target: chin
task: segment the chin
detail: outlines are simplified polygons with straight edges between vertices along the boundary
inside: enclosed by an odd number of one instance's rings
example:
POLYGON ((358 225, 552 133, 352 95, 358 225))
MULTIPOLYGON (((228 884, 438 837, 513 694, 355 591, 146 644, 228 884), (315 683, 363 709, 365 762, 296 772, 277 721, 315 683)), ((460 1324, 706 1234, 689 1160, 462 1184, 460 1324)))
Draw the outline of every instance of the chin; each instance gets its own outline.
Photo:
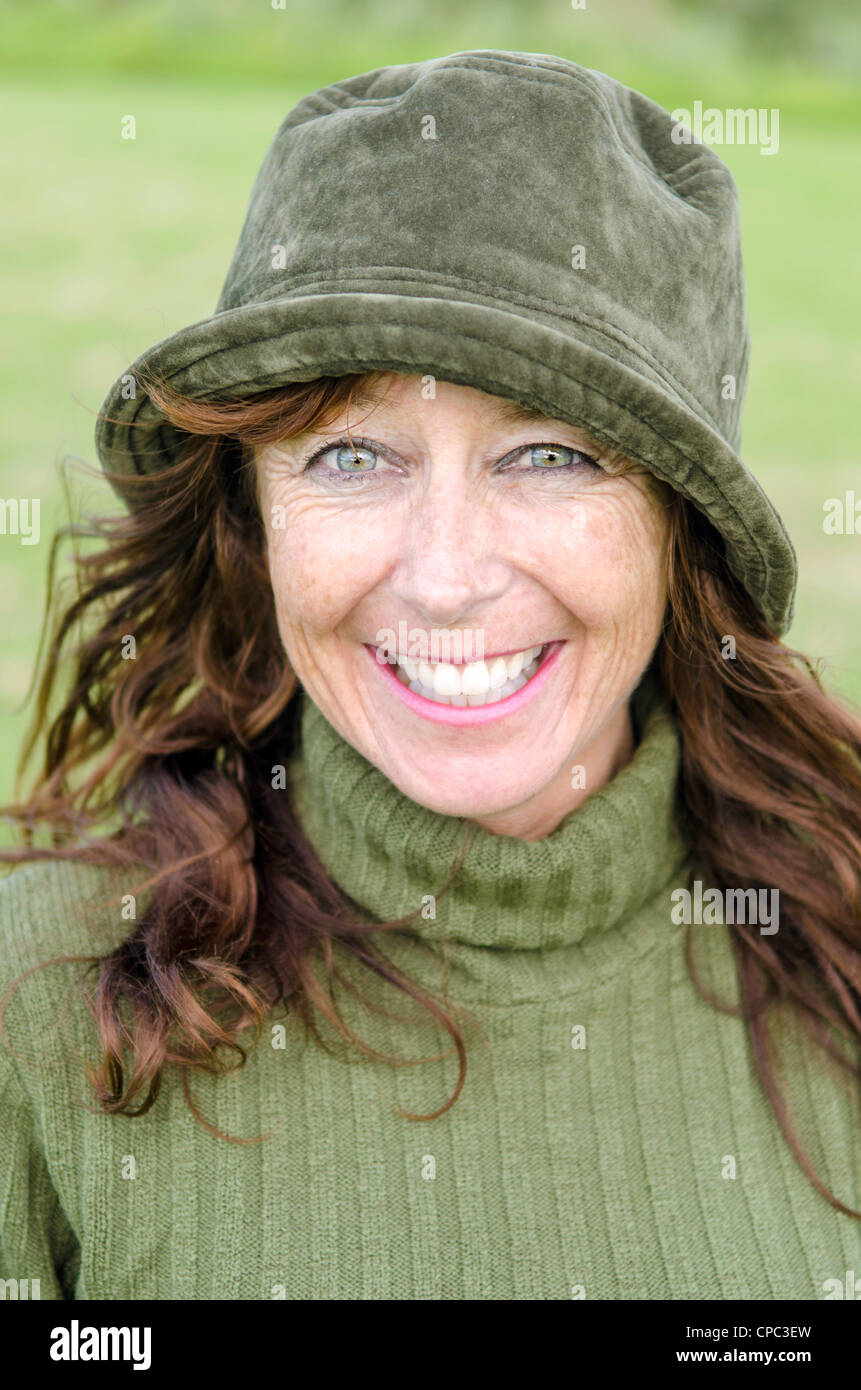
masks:
POLYGON ((458 785, 457 773, 448 774, 438 765, 425 776, 417 776, 415 768, 403 769, 383 765, 382 770, 403 794, 415 802, 438 814, 469 819, 497 815, 521 805, 540 793, 545 783, 536 781, 533 776, 526 784, 515 775, 501 783, 496 778, 491 792, 485 782, 477 787, 475 769, 463 772, 463 785, 458 785))

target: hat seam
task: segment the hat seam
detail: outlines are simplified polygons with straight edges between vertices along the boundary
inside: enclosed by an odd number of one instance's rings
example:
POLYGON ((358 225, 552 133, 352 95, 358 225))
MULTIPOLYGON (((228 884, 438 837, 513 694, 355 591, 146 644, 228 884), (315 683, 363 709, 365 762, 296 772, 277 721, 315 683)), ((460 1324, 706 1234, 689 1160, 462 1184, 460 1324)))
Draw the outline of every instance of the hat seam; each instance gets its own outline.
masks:
MULTIPOLYGON (((329 279, 347 278, 357 272, 387 271, 397 272, 400 279, 407 283, 448 288, 468 287, 477 293, 485 292, 485 307, 504 310, 506 303, 519 303, 526 307, 539 308, 563 322, 574 321, 602 335, 612 342, 617 340, 627 347, 648 366, 687 403, 697 408, 723 437, 723 427, 707 406, 646 348, 622 329, 582 310, 568 309, 560 313, 557 301, 506 289, 507 298, 503 300, 490 293, 495 287, 483 281, 447 272, 449 280, 443 280, 428 272, 397 266, 358 266, 339 268, 328 273, 329 279)), ((285 289, 325 286, 326 280, 314 280, 315 271, 281 283, 278 288, 269 293, 262 291, 249 292, 251 297, 242 299, 230 308, 254 307, 256 303, 271 303, 281 298, 288 299, 285 289)), ((369 283, 376 286, 377 282, 370 278, 369 283)), ((388 291, 376 289, 380 294, 388 291)))
MULTIPOLYGON (((672 184, 675 191, 682 197, 680 189, 684 186, 705 175, 713 176, 715 182, 725 183, 725 179, 713 165, 698 165, 698 160, 693 160, 687 165, 683 166, 676 172, 668 175, 665 181, 672 184)), ((687 197, 682 199, 687 202, 687 197)))
POLYGON ((284 134, 306 123, 307 119, 326 116, 342 110, 365 106, 373 106, 389 107, 400 101, 403 94, 386 97, 354 97, 336 86, 310 94, 300 102, 297 107, 286 117, 277 135, 284 134), (348 98, 347 102, 343 104, 326 97, 331 90, 348 98), (304 117, 300 120, 291 120, 298 114, 304 117))
POLYGON ((701 146, 686 164, 682 165, 676 170, 668 172, 664 177, 665 182, 672 183, 674 186, 683 180, 684 176, 707 172, 712 173, 721 173, 714 165, 714 158, 707 146, 701 146))
MULTIPOLYGON (((583 386, 601 396, 611 404, 627 412, 677 454, 684 458, 688 464, 712 486, 720 499, 734 517, 750 544, 754 560, 758 561, 759 571, 756 577, 762 579, 764 588, 767 592, 774 573, 755 535, 748 527, 743 516, 726 495, 716 480, 707 474, 698 463, 677 444, 668 439, 646 419, 630 406, 623 403, 591 384, 572 376, 563 369, 556 369, 569 380, 583 386)), ((653 462, 638 458, 622 440, 618 439, 614 430, 602 427, 600 432, 608 438, 627 456, 642 464, 650 472, 657 472, 657 476, 664 477, 663 472, 656 470, 653 462)), ((386 358, 383 365, 368 369, 396 371, 413 368, 416 364, 393 358, 386 358)), ((232 349, 223 347, 201 357, 170 375, 169 380, 190 365, 197 365, 232 349)), ((510 385, 485 378, 492 394, 510 395, 510 385)), ((134 411, 130 418, 129 427, 137 422, 138 412, 150 398, 145 395, 137 399, 134 411)), ((257 341, 266 342, 302 331, 301 329, 289 329, 286 333, 282 330, 267 337, 261 337, 257 341)), ((546 367, 544 360, 519 350, 518 355, 525 360, 546 367)), ((458 336, 486 346, 485 339, 474 334, 459 332, 458 336)), ((546 407, 551 415, 554 408, 551 402, 546 402, 534 393, 529 393, 542 409, 546 407)), ((364 319, 351 320, 341 319, 343 327, 364 327, 364 319)), ((240 391, 253 383, 249 381, 231 383, 231 391, 240 391)), ((665 481, 679 491, 678 479, 664 476, 665 481)), ((355 362, 352 366, 348 365, 340 370, 356 371, 355 362)), ((275 389, 257 386, 256 390, 275 389)), ((135 459, 135 471, 140 473, 135 459)), ((690 501, 696 506, 696 502, 691 496, 690 501)), ((584 427, 590 429, 588 422, 584 427)), ((764 499, 765 494, 759 489, 764 499)), ((744 469, 743 461, 739 461, 744 469)))

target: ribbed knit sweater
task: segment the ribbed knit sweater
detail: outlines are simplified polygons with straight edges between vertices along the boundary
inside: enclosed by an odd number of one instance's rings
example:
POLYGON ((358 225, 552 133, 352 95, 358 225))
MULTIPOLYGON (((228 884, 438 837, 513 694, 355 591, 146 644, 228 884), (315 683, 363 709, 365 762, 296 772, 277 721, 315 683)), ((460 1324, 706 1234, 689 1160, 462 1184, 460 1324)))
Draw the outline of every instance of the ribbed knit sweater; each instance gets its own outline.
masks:
MULTIPOLYGON (((398 1113, 429 1114, 448 1100, 458 1073, 448 1035, 416 1004, 338 951, 344 975, 388 1014, 370 1012, 345 988, 338 998, 343 1016, 375 1050, 400 1058, 444 1057, 400 1066, 357 1052, 322 1023, 326 1050, 277 1009, 244 1067, 219 1078, 194 1072, 190 1092, 205 1120, 246 1144, 217 1138, 191 1115, 172 1067, 152 1110, 137 1119, 101 1114, 86 1083, 82 1058, 100 1060, 96 1028, 79 992, 84 967, 69 961, 29 975, 7 1007, 8 1042, 0 1048, 0 1276, 39 1282, 42 1299, 819 1299, 850 1270, 861 1272, 861 1222, 838 1212, 812 1187, 787 1148, 753 1069, 745 1024, 699 996, 684 960, 685 927, 672 923, 670 893, 697 872, 674 814, 679 757, 678 732, 663 702, 643 687, 636 707, 638 742, 632 761, 542 840, 528 842, 478 831, 453 885, 440 894, 464 834, 464 822, 413 804, 342 738, 303 695, 301 751, 289 765, 289 787, 305 832, 332 876, 373 924, 424 907, 412 927, 372 936, 398 968, 470 1012, 466 1085, 454 1105, 433 1120, 414 1121, 398 1113)), ((0 885, 0 990, 40 959, 109 948, 130 929, 118 905, 74 912, 75 902, 116 892, 116 871, 41 862, 15 869, 0 885)), ((861 1207, 861 1118, 850 1080, 818 1055, 788 1012, 776 1033, 793 1121, 821 1177, 850 1206, 861 1207)), ((692 926, 695 963, 705 984, 731 1002, 739 998, 727 926, 692 926)))

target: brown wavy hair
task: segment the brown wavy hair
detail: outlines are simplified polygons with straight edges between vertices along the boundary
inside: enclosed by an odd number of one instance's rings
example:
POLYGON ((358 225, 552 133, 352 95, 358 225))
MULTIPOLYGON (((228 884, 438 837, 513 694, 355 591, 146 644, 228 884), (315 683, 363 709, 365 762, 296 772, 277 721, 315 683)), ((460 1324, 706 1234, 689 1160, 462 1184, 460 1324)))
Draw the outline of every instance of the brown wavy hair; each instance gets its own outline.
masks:
MULTIPOLYGON (((239 1035, 252 1028, 258 1042, 266 1012, 283 1003, 325 1047, 317 1020, 324 1017, 351 1046, 396 1066, 407 1062, 375 1051, 344 1022, 337 1005, 340 949, 430 1012, 450 1035, 460 1063, 452 1096, 432 1114, 405 1118, 433 1120, 456 1102, 465 1081, 468 1054, 457 1011, 443 995, 421 989, 390 962, 371 935, 411 925, 418 913, 387 923, 369 922, 333 883, 304 838, 284 791, 271 789, 272 763, 286 763, 298 740, 296 686, 277 629, 253 465, 255 448, 322 425, 383 372, 299 382, 238 400, 190 400, 150 375, 143 384, 183 442, 156 474, 122 480, 131 509, 60 528, 52 542, 47 586, 52 596, 59 544, 81 538, 101 543, 90 553, 74 552, 76 591, 72 599, 49 598, 34 676, 35 710, 19 763, 15 803, 2 810, 21 830, 22 844, 0 852, 1 860, 62 859, 141 870, 148 908, 123 942, 107 955, 80 956, 98 972, 89 1006, 98 1025, 104 1056, 88 1075, 104 1112, 142 1115, 156 1102, 166 1064, 179 1066, 188 1105, 208 1130, 188 1091, 189 1070, 224 1071, 247 1060, 239 1035), (59 712, 49 715, 67 653, 73 667, 59 712), (44 744, 44 765, 25 796, 21 791, 27 765, 44 744), (136 660, 123 660, 123 644, 135 637, 136 660)), ((670 489, 667 616, 653 661, 682 731, 679 809, 696 859, 719 890, 738 884, 779 889, 780 931, 771 938, 730 926, 739 982, 739 1006, 718 1000, 697 976, 689 927, 685 954, 695 985, 714 1006, 745 1018, 758 1074, 783 1136, 811 1183, 840 1211, 861 1218, 820 1181, 793 1129, 770 1058, 770 1004, 782 1000, 803 1020, 810 1036, 857 1083, 861 1073, 861 722, 825 692, 810 660, 781 644, 728 566, 721 536, 697 510, 670 489), (735 659, 724 657, 726 636, 735 639, 735 659)), ((440 893, 454 880, 474 827, 466 826, 463 845, 440 893)))

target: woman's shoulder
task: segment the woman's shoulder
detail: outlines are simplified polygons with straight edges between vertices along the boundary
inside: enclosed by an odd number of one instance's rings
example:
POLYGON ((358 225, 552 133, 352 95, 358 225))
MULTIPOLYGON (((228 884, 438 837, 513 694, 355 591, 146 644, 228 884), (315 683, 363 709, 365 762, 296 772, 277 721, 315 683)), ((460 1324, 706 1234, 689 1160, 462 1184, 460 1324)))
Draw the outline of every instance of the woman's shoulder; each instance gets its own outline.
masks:
MULTIPOLYGON (((66 995, 72 974, 80 979, 88 961, 74 958, 94 958, 116 947, 134 925, 124 916, 123 883, 128 877, 115 867, 103 867, 65 860, 39 860, 17 864, 0 879, 0 1005, 5 1002, 4 1028, 19 1036, 22 1026, 31 1037, 35 1030, 44 1035, 56 1021, 60 1000, 66 995)), ((0 1025, 0 1040, 8 1044, 9 1035, 0 1025)))
POLYGON ((0 959, 28 958, 50 946, 54 946, 59 954, 101 950, 109 943, 117 944, 132 928, 126 916, 128 903, 124 902, 123 881, 128 881, 128 873, 114 866, 101 866, 66 860, 40 860, 17 864, 0 879, 0 959))

